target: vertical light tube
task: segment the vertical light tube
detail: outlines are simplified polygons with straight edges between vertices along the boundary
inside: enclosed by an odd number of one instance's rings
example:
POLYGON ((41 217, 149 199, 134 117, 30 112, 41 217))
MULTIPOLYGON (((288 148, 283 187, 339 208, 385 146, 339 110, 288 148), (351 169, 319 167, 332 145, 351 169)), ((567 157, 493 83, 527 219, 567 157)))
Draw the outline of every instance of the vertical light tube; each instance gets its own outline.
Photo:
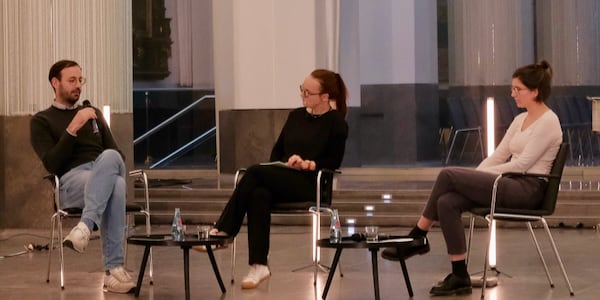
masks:
POLYGON ((103 108, 103 115, 106 121, 109 128, 110 128, 111 124, 111 113, 110 106, 108 105, 104 105, 103 108))
POLYGON ((490 156, 494 152, 495 144, 495 129, 494 106, 494 97, 488 97, 486 103, 486 109, 487 131, 487 156, 490 156))
MULTIPOLYGON (((486 109, 487 131, 487 152, 488 158, 494 152, 495 146, 495 129, 494 106, 494 97, 488 97, 486 103, 486 109)), ((488 257, 489 257, 488 261, 491 268, 495 268, 496 264, 496 221, 492 220, 491 225, 491 232, 489 250, 488 257)))
POLYGON ((496 265, 496 221, 494 220, 493 219, 490 225, 491 227, 490 245, 489 247, 488 262, 491 268, 494 269, 496 265))

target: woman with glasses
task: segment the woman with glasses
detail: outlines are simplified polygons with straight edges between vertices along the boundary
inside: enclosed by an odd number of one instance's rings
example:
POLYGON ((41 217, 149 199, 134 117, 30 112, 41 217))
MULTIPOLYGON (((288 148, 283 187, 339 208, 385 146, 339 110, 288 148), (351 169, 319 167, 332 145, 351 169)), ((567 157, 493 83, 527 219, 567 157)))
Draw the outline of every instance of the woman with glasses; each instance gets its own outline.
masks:
POLYGON ((249 167, 237 186, 210 234, 218 236, 237 236, 245 216, 247 216, 249 259, 250 271, 242 282, 242 288, 250 289, 256 287, 271 275, 266 262, 269 250, 270 219, 270 209, 273 203, 282 202, 298 202, 315 201, 317 171, 322 168, 333 169, 339 168, 343 158, 348 129, 345 119, 347 107, 346 103, 347 91, 345 84, 339 74, 328 70, 318 69, 305 78, 300 90, 303 107, 291 111, 272 150, 270 158, 270 162, 283 162, 279 164, 260 164, 249 167))
MULTIPOLYGON (((492 187, 497 175, 506 172, 524 172, 548 174, 562 142, 562 131, 558 117, 545 103, 550 94, 551 86, 552 70, 547 61, 518 68, 512 75, 511 95, 517 106, 527 111, 516 116, 496 150, 475 169, 451 167, 442 169, 437 178, 428 201, 420 218, 409 234, 411 236, 425 237, 435 221, 439 222, 447 247, 447 252, 450 256, 452 271, 443 281, 431 288, 430 294, 439 296, 471 293, 471 284, 465 261, 466 246, 464 230, 461 214, 473 207, 489 206, 491 202, 492 187)), ((505 177, 500 180, 499 184, 504 192, 497 195, 498 206, 508 208, 535 208, 542 199, 545 181, 535 178, 515 178, 505 177)), ((407 258, 416 254, 429 253, 430 247, 428 242, 424 245, 402 252, 395 248, 387 248, 381 253, 384 258, 397 261, 400 256, 407 258)))

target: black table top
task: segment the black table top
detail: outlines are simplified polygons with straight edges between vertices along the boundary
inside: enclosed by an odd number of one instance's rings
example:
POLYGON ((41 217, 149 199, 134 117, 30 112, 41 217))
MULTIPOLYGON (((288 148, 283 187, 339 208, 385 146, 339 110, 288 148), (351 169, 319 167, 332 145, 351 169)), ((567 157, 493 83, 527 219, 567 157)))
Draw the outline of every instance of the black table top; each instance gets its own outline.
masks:
POLYGON ((142 245, 151 246, 184 246, 207 245, 225 245, 230 243, 233 241, 233 237, 220 237, 212 236, 208 238, 202 239, 198 239, 198 235, 185 235, 184 240, 173 240, 171 234, 151 234, 149 235, 135 235, 128 237, 127 242, 130 244, 142 245))
POLYGON ((365 240, 356 240, 351 237, 343 237, 341 242, 337 243, 331 243, 328 237, 317 241, 318 247, 331 248, 365 248, 374 249, 386 247, 411 247, 424 245, 426 242, 426 238, 416 238, 405 236, 388 236, 384 239, 380 238, 378 241, 372 242, 368 242, 365 240))

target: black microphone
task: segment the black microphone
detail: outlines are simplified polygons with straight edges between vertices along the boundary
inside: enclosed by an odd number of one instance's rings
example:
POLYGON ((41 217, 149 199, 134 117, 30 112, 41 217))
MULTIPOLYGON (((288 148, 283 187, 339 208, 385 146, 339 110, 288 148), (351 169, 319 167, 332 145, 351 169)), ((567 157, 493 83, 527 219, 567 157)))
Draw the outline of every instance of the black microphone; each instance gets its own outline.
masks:
MULTIPOLYGON (((91 119, 91 123, 94 135, 95 134, 99 134, 99 128, 96 119, 91 119)), ((92 107, 90 101, 86 99, 82 103, 84 108, 85 107, 92 107)))

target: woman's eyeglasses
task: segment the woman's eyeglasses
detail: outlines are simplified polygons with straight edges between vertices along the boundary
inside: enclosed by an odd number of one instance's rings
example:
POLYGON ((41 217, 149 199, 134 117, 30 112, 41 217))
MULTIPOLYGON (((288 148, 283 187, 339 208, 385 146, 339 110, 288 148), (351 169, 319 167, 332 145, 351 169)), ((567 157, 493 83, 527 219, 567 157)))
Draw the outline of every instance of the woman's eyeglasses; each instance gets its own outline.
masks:
POLYGON ((527 88, 521 88, 516 86, 512 86, 511 89, 511 93, 520 94, 521 91, 528 90, 527 88))
POLYGON ((303 98, 307 98, 307 97, 316 95, 320 95, 323 93, 319 92, 313 93, 308 90, 303 88, 303 85, 300 85, 299 87, 301 95, 303 98))

